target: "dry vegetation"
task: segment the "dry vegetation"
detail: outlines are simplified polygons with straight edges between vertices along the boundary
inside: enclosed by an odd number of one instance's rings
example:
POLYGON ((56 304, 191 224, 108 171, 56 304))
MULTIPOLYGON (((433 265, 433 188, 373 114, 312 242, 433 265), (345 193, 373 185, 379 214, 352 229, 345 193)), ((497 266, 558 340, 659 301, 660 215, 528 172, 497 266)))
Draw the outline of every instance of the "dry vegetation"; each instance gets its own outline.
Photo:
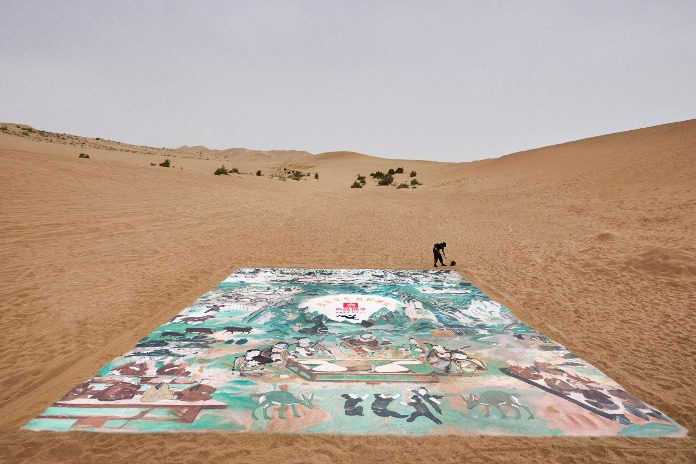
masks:
POLYGON ((577 438, 530 439, 522 437, 369 437, 202 434, 141 435, 27 432, 18 427, 174 315, 238 267, 422 268, 430 266, 432 243, 445 240, 460 273, 537 330, 559 342, 692 431, 696 428, 696 322, 693 317, 696 283, 696 120, 574 142, 472 163, 403 162, 418 175, 397 174, 424 184, 410 194, 376 185, 360 190, 347 188, 359 173, 373 172, 394 162, 344 151, 313 156, 302 152, 263 152, 239 149, 218 151, 197 147, 159 149, 41 131, 10 123, 0 124, 0 299, 2 339, 0 407, 0 462, 279 462, 289 463, 358 462, 536 462, 696 462, 695 439, 577 438), (322 174, 296 182, 277 182, 269 176, 285 169, 322 174), (221 163, 251 174, 260 169, 269 175, 212 176, 221 163), (165 159, 184 170, 151 168, 148 164, 165 159), (90 160, 77 159, 80 152, 89 152, 90 160))

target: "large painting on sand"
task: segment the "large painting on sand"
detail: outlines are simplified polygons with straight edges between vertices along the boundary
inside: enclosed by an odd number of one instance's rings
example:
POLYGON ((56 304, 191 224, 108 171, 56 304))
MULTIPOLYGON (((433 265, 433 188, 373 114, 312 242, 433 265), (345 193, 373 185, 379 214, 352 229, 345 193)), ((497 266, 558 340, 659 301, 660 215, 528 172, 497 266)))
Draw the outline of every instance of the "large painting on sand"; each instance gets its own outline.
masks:
POLYGON ((33 430, 85 430, 111 432, 202 431, 428 435, 433 434, 685 436, 686 430, 563 347, 517 320, 506 308, 488 298, 454 271, 327 270, 291 269, 241 269, 137 344, 135 348, 104 366, 94 377, 75 387, 24 427, 33 430))

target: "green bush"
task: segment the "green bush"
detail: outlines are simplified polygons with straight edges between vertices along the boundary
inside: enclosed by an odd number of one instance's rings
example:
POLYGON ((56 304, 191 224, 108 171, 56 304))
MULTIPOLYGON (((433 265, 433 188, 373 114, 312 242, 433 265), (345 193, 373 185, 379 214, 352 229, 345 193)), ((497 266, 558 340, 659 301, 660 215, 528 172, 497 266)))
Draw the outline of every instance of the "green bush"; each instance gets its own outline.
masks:
POLYGON ((238 168, 234 167, 230 170, 230 172, 235 173, 239 173, 239 172, 238 168))
POLYGON ((262 176, 262 172, 261 170, 257 170, 256 172, 256 176, 262 176))
POLYGON ((388 175, 392 175, 396 173, 397 172, 393 169, 389 169, 387 173, 388 175))
POLYGON ((384 178, 385 174, 384 173, 380 171, 377 171, 369 175, 375 179, 380 179, 384 178))
POLYGON ((361 188, 364 186, 356 180, 356 182, 355 180, 351 186, 351 188, 361 188))
POLYGON ((89 159, 89 155, 84 153, 80 153, 78 157, 81 158, 89 159))
POLYGON ((378 185, 383 186, 391 185, 394 181, 394 177, 388 174, 378 181, 378 185))
POLYGON ((407 183, 402 183, 400 184, 395 188, 400 189, 407 188, 409 187, 407 183))
POLYGON ((223 164, 222 167, 217 169, 214 173, 216 175, 228 175, 228 171, 223 164))
POLYGON ((395 173, 399 174, 404 172, 404 171, 403 167, 400 167, 395 170, 395 173))
POLYGON ((411 185, 419 185, 419 183, 417 179, 412 179, 411 181, 411 185))
POLYGON ((165 161, 159 164, 159 166, 164 167, 170 167, 170 163, 169 159, 165 159, 165 161))
POLYGON ((410 177, 416 177, 417 175, 416 171, 411 171, 410 173, 410 177))

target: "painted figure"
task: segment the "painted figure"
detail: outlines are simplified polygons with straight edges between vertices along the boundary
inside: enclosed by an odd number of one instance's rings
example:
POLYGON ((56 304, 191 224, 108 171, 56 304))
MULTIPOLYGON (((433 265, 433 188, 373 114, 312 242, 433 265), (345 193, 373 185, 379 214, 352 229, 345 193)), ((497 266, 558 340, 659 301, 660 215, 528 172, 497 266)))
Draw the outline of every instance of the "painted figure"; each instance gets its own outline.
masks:
POLYGON ((419 417, 426 417, 436 424, 441 425, 442 421, 438 418, 429 410, 431 406, 438 414, 442 414, 440 407, 441 399, 444 397, 440 395, 430 395, 427 389, 421 386, 418 390, 411 390, 414 394, 410 396, 409 401, 403 404, 413 407, 415 411, 408 417, 407 422, 412 422, 419 417))
POLYGON ((139 376, 143 375, 147 372, 148 368, 147 364, 145 362, 139 363, 134 362, 130 362, 121 365, 113 369, 112 370, 121 374, 122 375, 135 376, 139 376))
POLYGON ((182 377, 190 375, 190 371, 185 369, 192 364, 189 362, 183 362, 181 363, 169 363, 162 366, 155 371, 159 375, 169 375, 173 376, 182 377))
POLYGON ((94 393, 98 391, 93 388, 89 382, 84 382, 74 388, 63 397, 62 397, 60 401, 69 401, 77 399, 83 399, 88 398, 94 393))
POLYGON ((138 392, 140 387, 139 385, 126 382, 117 382, 102 390, 94 392, 91 397, 101 401, 115 401, 127 399, 132 399, 138 392))
POLYGON ((345 415, 350 416, 363 416, 363 406, 358 404, 367 399, 368 395, 359 396, 352 394, 343 394, 341 395, 345 400, 344 407, 344 411, 345 415))
POLYGON ((300 358, 314 356, 323 356, 327 357, 332 355, 331 351, 326 348, 318 342, 312 342, 308 337, 298 339, 296 343, 290 345, 286 348, 291 356, 300 358))
POLYGON ((426 343, 425 345, 430 349, 425 359, 428 364, 437 369, 443 373, 451 375, 468 375, 481 373, 487 370, 487 366, 483 361, 470 357, 461 349, 448 349, 440 345, 431 345, 426 343))
POLYGON ((340 345, 350 349, 359 357, 368 356, 372 356, 376 352, 391 344, 390 340, 383 339, 381 342, 372 332, 366 332, 356 337, 354 336, 343 337, 340 345))
POLYGON ((265 354, 262 354, 262 351, 254 348, 246 351, 245 355, 235 358, 232 368, 234 370, 239 371, 241 376, 258 375, 263 375, 267 370, 265 365, 273 362, 273 359, 265 354))
POLYGON ((519 365, 513 361, 507 361, 508 366, 507 368, 511 373, 523 378, 530 380, 540 380, 544 378, 539 372, 537 368, 533 366, 529 367, 524 367, 519 365))
POLYGON ((199 384, 188 387, 182 391, 177 394, 177 400, 187 402, 206 401, 211 400, 212 398, 211 394, 215 392, 217 389, 210 385, 202 384, 199 384))
POLYGON ((141 402, 155 402, 165 400, 172 400, 176 399, 175 392, 171 391, 168 384, 164 382, 161 382, 156 385, 151 385, 149 389, 145 391, 141 397, 141 402))
POLYGON ((395 395, 378 394, 374 394, 375 398, 371 406, 372 412, 378 416, 385 417, 406 418, 410 416, 404 415, 388 409, 391 402, 400 397, 399 393, 395 395))

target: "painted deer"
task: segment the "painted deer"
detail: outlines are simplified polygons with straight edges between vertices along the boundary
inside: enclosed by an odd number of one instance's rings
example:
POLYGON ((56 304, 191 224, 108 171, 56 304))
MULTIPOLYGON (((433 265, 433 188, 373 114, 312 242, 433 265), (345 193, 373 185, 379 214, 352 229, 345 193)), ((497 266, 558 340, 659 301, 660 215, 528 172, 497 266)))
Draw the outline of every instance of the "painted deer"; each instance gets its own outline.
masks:
POLYGON ((258 419, 255 413, 258 408, 263 408, 263 415, 265 419, 270 419, 270 418, 266 410, 273 405, 280 405, 279 416, 280 419, 285 419, 284 412, 286 406, 290 404, 294 417, 300 417, 296 410, 295 405, 300 404, 305 406, 310 409, 313 409, 312 399, 314 395, 313 393, 308 397, 301 393, 301 399, 286 391, 272 391, 266 393, 250 395, 253 398, 258 398, 259 405, 252 410, 252 419, 258 419))
POLYGON ((521 404, 516 396, 502 391, 486 391, 477 396, 470 394, 468 399, 464 394, 461 395, 467 405, 467 409, 472 409, 481 404, 485 409, 485 416, 490 417, 490 407, 492 406, 498 409, 504 419, 508 417, 501 408, 501 406, 506 405, 515 409, 517 419, 521 418, 520 408, 525 409, 529 415, 528 419, 534 419, 534 416, 529 408, 521 404))

